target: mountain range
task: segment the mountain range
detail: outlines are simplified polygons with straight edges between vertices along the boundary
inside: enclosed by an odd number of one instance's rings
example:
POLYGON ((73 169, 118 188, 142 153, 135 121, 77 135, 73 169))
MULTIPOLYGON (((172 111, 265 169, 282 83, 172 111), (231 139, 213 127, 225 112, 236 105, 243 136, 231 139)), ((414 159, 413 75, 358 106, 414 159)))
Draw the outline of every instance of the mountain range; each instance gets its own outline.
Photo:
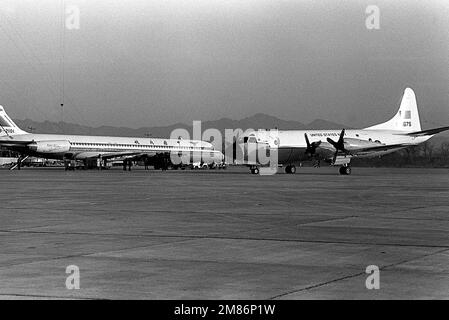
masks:
MULTIPOLYGON (((165 126, 135 128, 108 126, 93 127, 64 122, 49 122, 51 121, 38 122, 28 119, 22 120, 18 119, 14 119, 17 125, 25 131, 36 133, 63 134, 98 135, 114 136, 133 137, 144 137, 150 135, 153 137, 169 137, 171 132, 175 129, 181 128, 186 129, 191 132, 192 125, 181 123, 165 126)), ((240 128, 243 130, 250 129, 268 129, 277 128, 280 130, 288 130, 295 129, 299 130, 310 129, 325 129, 350 128, 347 126, 320 119, 315 120, 307 125, 297 121, 280 119, 276 117, 260 113, 240 120, 235 120, 227 118, 222 118, 218 120, 208 121, 202 122, 201 127, 203 131, 209 128, 216 128, 222 132, 226 129, 235 129, 240 128)))

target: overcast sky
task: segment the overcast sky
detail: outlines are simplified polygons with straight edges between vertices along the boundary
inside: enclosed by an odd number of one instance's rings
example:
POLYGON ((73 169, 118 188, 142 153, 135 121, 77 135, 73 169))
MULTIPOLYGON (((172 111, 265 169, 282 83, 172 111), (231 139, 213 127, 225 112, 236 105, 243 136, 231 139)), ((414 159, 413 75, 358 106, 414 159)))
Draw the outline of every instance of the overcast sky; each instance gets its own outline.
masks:
MULTIPOLYGON (((414 1, 256 0, 97 0, 74 1, 65 0, 66 6, 75 5, 80 9, 80 30, 65 30, 65 97, 64 120, 85 125, 118 125, 132 127, 163 125, 196 120, 213 120, 223 117, 238 119, 260 112, 306 123, 318 118, 326 119, 356 127, 362 127, 386 120, 394 114, 404 87, 409 86, 416 90, 423 128, 449 124, 449 1, 414 1), (365 23, 367 6, 373 4, 380 8, 380 30, 367 30, 365 23)), ((0 0, 0 102, 13 118, 60 121, 63 19, 62 0, 0 0)))

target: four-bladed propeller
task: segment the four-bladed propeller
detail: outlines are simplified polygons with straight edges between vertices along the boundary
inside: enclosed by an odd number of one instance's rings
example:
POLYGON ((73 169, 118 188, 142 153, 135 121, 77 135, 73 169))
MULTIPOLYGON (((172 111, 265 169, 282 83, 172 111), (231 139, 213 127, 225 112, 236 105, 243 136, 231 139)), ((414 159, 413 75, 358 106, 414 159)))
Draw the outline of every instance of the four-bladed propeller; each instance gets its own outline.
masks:
POLYGON ((311 157, 314 156, 315 153, 317 148, 321 143, 321 141, 318 141, 310 143, 310 142, 308 138, 307 133, 304 134, 307 146, 305 152, 305 153, 311 157))
POLYGON ((343 129, 341 133, 338 141, 336 142, 330 138, 327 138, 327 140, 336 150, 334 154, 333 160, 332 163, 335 163, 339 150, 340 151, 348 155, 349 151, 345 149, 344 143, 344 139, 345 129, 343 129))

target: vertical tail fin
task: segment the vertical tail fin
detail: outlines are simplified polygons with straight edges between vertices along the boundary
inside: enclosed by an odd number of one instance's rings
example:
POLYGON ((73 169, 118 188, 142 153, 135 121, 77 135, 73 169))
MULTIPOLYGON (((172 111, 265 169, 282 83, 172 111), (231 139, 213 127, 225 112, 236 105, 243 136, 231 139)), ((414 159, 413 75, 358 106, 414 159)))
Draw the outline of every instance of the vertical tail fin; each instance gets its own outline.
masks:
POLYGON ((20 129, 9 117, 2 106, 0 106, 0 137, 2 136, 22 134, 26 134, 26 132, 20 129))
POLYGON ((421 131, 421 127, 415 94, 411 88, 406 88, 403 95, 400 105, 399 109, 395 116, 388 121, 383 123, 366 128, 366 129, 371 130, 394 130, 410 132, 413 131, 421 131))

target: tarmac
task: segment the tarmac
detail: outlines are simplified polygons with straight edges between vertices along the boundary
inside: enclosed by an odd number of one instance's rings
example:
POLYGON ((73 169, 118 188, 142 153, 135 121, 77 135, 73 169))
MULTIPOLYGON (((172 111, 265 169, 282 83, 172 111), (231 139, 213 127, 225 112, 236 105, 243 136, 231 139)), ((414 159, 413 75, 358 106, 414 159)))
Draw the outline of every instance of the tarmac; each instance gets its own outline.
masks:
POLYGON ((144 171, 98 170, 66 172, 59 169, 27 169, 19 171, 0 170, 0 299, 289 299, 449 299, 449 169, 433 169, 353 168, 352 176, 340 176, 337 168, 298 168, 296 175, 280 174, 269 176, 250 175, 247 168, 237 169, 201 171, 144 171), (80 289, 70 289, 66 287, 68 265, 78 266, 80 276, 80 289), (378 266, 380 289, 366 289, 368 265, 378 266))

